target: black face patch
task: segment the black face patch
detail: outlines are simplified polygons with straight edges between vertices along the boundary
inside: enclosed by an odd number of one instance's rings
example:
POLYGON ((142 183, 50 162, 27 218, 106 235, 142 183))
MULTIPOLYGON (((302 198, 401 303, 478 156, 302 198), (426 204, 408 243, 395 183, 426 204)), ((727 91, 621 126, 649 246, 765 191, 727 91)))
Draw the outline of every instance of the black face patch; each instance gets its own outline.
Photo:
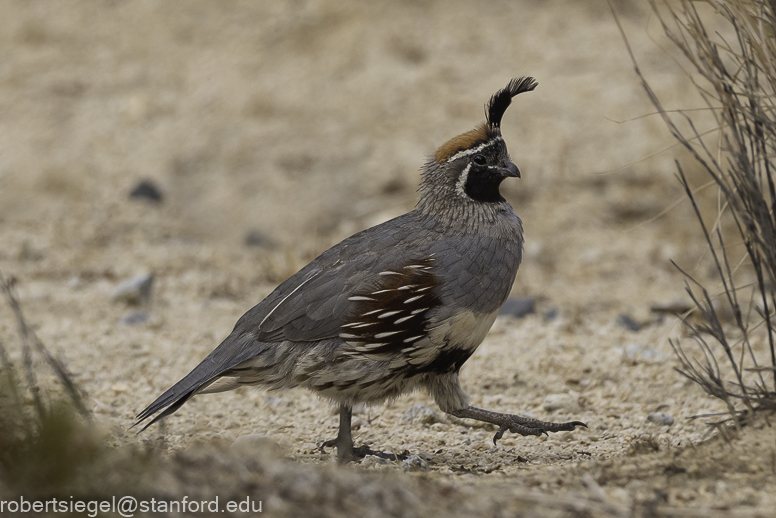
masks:
POLYGON ((475 201, 487 203, 505 202, 499 191, 499 187, 505 176, 501 168, 506 158, 506 151, 502 142, 484 148, 477 153, 467 156, 469 170, 464 181, 463 188, 466 195, 475 201))
POLYGON ((502 202, 506 200, 500 194, 499 187, 504 178, 503 174, 497 169, 490 169, 487 167, 473 166, 470 170, 464 185, 464 192, 472 199, 479 202, 488 203, 502 202))

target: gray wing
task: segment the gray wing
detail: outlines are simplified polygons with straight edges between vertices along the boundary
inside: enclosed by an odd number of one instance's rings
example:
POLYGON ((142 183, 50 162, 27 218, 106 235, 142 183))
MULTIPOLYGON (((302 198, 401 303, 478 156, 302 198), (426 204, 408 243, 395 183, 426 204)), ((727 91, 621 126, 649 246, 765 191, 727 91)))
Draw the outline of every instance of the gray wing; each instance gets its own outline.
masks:
POLYGON ((282 341, 311 342, 337 337, 347 317, 352 302, 347 299, 355 292, 368 290, 377 273, 401 262, 407 247, 417 250, 422 240, 414 223, 415 213, 411 212, 350 237, 329 249, 279 286, 266 298, 243 315, 238 321, 230 335, 194 369, 138 415, 136 425, 162 410, 143 430, 161 418, 174 412, 198 391, 203 389, 221 374, 282 341))
POLYGON ((246 313, 237 323, 234 330, 253 334, 256 340, 264 342, 275 342, 284 340, 301 341, 316 341, 337 337, 353 303, 347 299, 355 293, 369 289, 379 272, 400 266, 407 260, 406 253, 407 248, 418 250, 419 238, 416 226, 409 224, 413 213, 409 213, 350 237, 325 252, 296 274, 283 283, 264 300, 246 313))

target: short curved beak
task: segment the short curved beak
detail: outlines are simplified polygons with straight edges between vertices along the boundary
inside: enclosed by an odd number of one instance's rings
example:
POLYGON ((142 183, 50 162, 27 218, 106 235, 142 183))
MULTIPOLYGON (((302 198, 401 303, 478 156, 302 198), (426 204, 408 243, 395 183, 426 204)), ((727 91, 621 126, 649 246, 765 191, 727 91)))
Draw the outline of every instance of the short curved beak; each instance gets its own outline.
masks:
POLYGON ((506 177, 513 177, 520 178, 521 174, 517 166, 509 160, 506 160, 503 169, 506 177))

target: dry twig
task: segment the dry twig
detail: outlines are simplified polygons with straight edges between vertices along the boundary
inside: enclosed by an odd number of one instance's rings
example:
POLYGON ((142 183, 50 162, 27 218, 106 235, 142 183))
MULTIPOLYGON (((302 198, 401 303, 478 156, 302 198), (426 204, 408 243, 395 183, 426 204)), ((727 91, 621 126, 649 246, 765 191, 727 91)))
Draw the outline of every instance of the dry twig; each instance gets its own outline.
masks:
POLYGON ((643 74, 618 20, 617 22, 641 84, 671 133, 690 154, 706 176, 719 190, 722 203, 711 229, 706 223, 698 203, 698 198, 682 168, 677 161, 678 176, 700 224, 723 296, 714 299, 702 283, 680 268, 687 280, 686 289, 702 322, 685 320, 700 357, 689 353, 680 341, 672 340, 671 344, 681 364, 678 371, 727 405, 730 419, 709 424, 717 427, 731 419, 738 429, 745 418, 759 410, 776 408, 776 323, 774 319, 776 304, 776 183, 774 178, 776 151, 776 0, 712 0, 708 2, 715 10, 713 23, 721 22, 725 27, 720 32, 707 30, 707 19, 700 14, 694 2, 686 0, 660 8, 651 0, 652 7, 667 37, 693 66, 692 81, 715 119, 719 134, 717 148, 709 147, 688 113, 678 111, 688 130, 682 130, 663 106, 643 74), (745 257, 731 268, 730 251, 721 228, 724 223, 733 228, 745 250, 745 257), (743 263, 754 276, 754 281, 742 283, 737 275, 743 263), (722 307, 734 322, 726 324, 720 316, 722 307), (760 342, 767 346, 764 354, 760 342), (750 291, 749 298, 740 294, 750 291))

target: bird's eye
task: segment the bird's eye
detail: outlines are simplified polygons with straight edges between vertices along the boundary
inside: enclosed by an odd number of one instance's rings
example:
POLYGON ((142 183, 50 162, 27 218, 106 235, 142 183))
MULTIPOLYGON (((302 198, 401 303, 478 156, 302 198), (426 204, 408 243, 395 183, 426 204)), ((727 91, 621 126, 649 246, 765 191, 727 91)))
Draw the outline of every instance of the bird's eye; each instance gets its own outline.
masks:
POLYGON ((480 154, 478 154, 474 156, 472 160, 476 165, 480 165, 480 166, 484 165, 488 162, 487 161, 484 155, 480 154))

